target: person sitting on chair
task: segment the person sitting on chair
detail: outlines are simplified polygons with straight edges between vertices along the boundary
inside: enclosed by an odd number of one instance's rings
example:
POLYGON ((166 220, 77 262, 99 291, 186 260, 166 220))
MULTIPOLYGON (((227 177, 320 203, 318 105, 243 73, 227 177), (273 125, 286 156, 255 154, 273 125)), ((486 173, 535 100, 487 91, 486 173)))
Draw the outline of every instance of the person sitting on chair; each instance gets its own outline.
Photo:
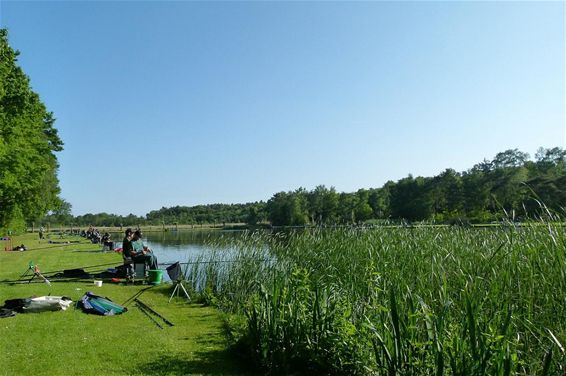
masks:
POLYGON ((133 235, 132 241, 132 245, 134 250, 132 258, 135 262, 144 262, 150 269, 154 270, 158 269, 158 264, 157 259, 151 250, 144 244, 142 239, 143 235, 140 230, 136 230, 133 235))
POLYGON ((114 243, 111 239, 111 235, 107 232, 102 236, 102 240, 101 241, 103 245, 103 247, 105 247, 112 251, 114 244, 114 243))
POLYGON ((125 232, 125 236, 122 243, 122 249, 123 257, 126 258, 133 258, 134 250, 132 242, 133 234, 133 232, 131 228, 127 228, 125 232))

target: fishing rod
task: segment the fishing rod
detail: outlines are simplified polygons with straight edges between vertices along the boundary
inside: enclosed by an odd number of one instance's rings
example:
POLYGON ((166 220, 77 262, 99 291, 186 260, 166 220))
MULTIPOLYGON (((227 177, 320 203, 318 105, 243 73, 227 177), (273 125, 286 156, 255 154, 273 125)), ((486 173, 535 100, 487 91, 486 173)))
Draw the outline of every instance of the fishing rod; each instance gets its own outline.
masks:
MULTIPOLYGON (((96 273, 87 276, 73 277, 59 277, 56 275, 47 275, 43 277, 48 278, 51 283, 56 282, 74 282, 91 281, 97 278, 105 278, 103 277, 97 277, 96 273)), ((14 280, 0 280, 0 284, 14 285, 21 284, 46 283, 36 279, 28 280, 30 279, 20 279, 14 280)))
POLYGON ((47 272, 43 272, 46 274, 51 274, 55 273, 64 272, 65 270, 80 269, 91 269, 91 268, 107 266, 114 265, 117 263, 115 262, 111 263, 103 264, 87 266, 71 268, 60 270, 51 271, 47 272))
POLYGON ((154 285, 152 285, 136 292, 133 296, 129 298, 121 305, 126 306, 132 301, 135 300, 145 292, 145 291, 154 287, 154 285))
MULTIPOLYGON (((226 260, 206 261, 185 262, 179 262, 180 265, 204 264, 219 263, 231 263, 235 262, 252 261, 263 261, 263 262, 267 261, 271 261, 273 260, 265 259, 254 259, 252 260, 226 260)), ((159 263, 159 265, 170 266, 170 265, 174 265, 176 263, 159 263)))
MULTIPOLYGON (((47 278, 57 278, 55 274, 63 272, 66 270, 81 269, 91 269, 96 267, 100 267, 114 265, 117 263, 109 263, 107 264, 103 264, 87 266, 80 268, 74 268, 59 270, 48 272, 42 272, 43 276, 47 278)), ((29 275, 31 268, 28 268, 25 273, 20 276, 18 280, 4 280, 0 281, 0 284, 13 284, 28 283, 32 283, 32 280, 27 280, 23 278, 29 275)), ((83 276, 81 277, 74 277, 59 278, 52 281, 60 282, 67 282, 83 280, 89 280, 93 278, 83 276)), ((87 274, 95 274, 93 270, 93 272, 87 274)), ((104 272, 104 270, 100 270, 99 272, 104 272)))
POLYGON ((164 329, 163 326, 152 317, 149 312, 144 309, 143 306, 136 302, 136 307, 145 315, 156 325, 161 329, 164 329))
POLYGON ((86 243, 80 243, 74 242, 76 243, 49 243, 53 245, 50 246, 39 248, 28 249, 28 251, 42 250, 56 248, 63 246, 75 245, 80 244, 88 244, 86 243))
MULTIPOLYGON (((44 281, 40 280, 23 280, 19 279, 21 280, 2 280, 1 279, 0 284, 14 285, 21 284, 30 284, 45 283, 44 281)), ((56 279, 52 279, 52 277, 48 277, 51 279, 49 279, 50 283, 59 282, 71 282, 88 281, 92 281, 92 278, 72 278, 56 279)))
POLYGON ((135 298, 134 301, 138 304, 142 306, 142 307, 150 312, 156 316, 162 319, 166 324, 170 326, 174 326, 175 325, 160 314, 144 303, 137 298, 135 298))

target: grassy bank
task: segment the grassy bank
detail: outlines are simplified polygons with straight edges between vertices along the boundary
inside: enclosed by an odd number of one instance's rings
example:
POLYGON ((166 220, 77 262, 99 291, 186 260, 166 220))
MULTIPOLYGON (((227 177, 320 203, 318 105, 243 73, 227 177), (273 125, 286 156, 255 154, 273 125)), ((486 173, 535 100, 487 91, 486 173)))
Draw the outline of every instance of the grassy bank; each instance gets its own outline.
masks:
MULTIPOLYGON (((128 305, 129 311, 122 315, 109 317, 87 315, 73 308, 66 311, 18 314, 14 317, 0 319, 0 375, 68 375, 72 374, 99 375, 129 375, 244 374, 239 362, 229 353, 222 320, 217 310, 197 304, 187 304, 179 299, 167 304, 171 289, 171 285, 161 285, 145 291, 139 298, 176 325, 160 329, 132 304, 128 305)), ((120 254, 99 252, 100 247, 89 243, 53 244, 38 240, 37 235, 30 234, 13 238, 14 245, 25 244, 29 250, 22 252, 3 252, 5 242, 0 242, 2 249, 0 256, 0 282, 18 279, 26 270, 30 261, 38 264, 43 272, 103 264, 121 264, 120 254)), ((76 301, 88 290, 121 304, 146 286, 129 286, 106 283, 101 287, 95 287, 91 281, 71 282, 53 282, 50 287, 44 283, 18 284, 0 283, 0 304, 9 299, 52 294, 67 296, 76 301)), ((81 238, 53 238, 54 241, 77 240, 81 238)))

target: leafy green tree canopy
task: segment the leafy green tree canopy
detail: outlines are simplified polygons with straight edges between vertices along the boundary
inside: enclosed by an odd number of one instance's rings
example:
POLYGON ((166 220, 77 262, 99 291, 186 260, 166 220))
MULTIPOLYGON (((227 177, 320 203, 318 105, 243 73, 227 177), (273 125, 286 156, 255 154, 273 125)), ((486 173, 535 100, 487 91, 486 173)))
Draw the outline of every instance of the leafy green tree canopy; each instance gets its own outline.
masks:
POLYGON ((7 30, 0 28, 0 228, 15 228, 24 226, 25 222, 44 216, 49 210, 58 208, 61 204, 59 196, 60 191, 57 175, 58 163, 55 153, 62 150, 63 144, 54 125, 55 119, 40 100, 39 95, 32 90, 29 79, 17 64, 19 52, 9 47, 7 30))

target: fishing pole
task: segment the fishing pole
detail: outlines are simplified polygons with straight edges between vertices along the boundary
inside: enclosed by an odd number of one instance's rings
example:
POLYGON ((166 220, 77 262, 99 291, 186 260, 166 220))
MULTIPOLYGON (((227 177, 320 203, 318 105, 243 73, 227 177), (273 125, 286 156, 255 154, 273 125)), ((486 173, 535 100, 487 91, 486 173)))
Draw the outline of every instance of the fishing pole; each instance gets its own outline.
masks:
MULTIPOLYGON (((103 277, 97 277, 96 273, 89 276, 73 277, 59 277, 55 275, 47 275, 44 277, 48 278, 51 283, 56 282, 76 282, 91 281, 95 278, 105 278, 103 277)), ((18 280, 12 279, 14 280, 0 280, 0 284, 14 285, 21 284, 45 283, 46 282, 35 279, 30 280, 28 279, 16 279, 18 280)))
MULTIPOLYGON (((83 280, 89 280, 93 277, 84 277, 86 276, 78 277, 59 277, 55 274, 63 272, 66 270, 73 270, 71 269, 65 269, 63 270, 54 271, 48 272, 42 272, 43 276, 47 278, 57 278, 52 281, 63 282, 67 282, 83 280)), ((22 278, 29 276, 30 268, 16 280, 1 280, 0 284, 12 284, 29 283, 33 283, 33 277, 32 280, 26 280, 22 278)), ((109 264, 104 264, 88 266, 80 268, 73 268, 76 269, 88 269, 105 266, 115 265, 117 263, 107 263, 109 264)), ((97 274, 93 271, 87 274, 97 274)), ((104 272, 104 270, 101 270, 97 272, 104 272)))
POLYGON ((71 268, 60 270, 45 272, 45 274, 51 274, 60 272, 64 272, 65 270, 78 269, 88 269, 98 267, 100 267, 114 265, 118 262, 114 262, 112 263, 103 264, 88 266, 71 268))
POLYGON ((154 285, 149 286, 137 292, 131 297, 126 300, 122 305, 125 306, 131 302, 131 301, 135 300, 145 292, 145 291, 154 287, 154 285))
MULTIPOLYGON (((21 284, 28 284, 45 283, 44 281, 38 280, 23 280, 19 279, 21 280, 4 280, 0 281, 0 284, 14 285, 21 284)), ((59 282, 71 282, 86 281, 90 281, 93 279, 91 278, 75 278, 55 279, 51 279, 53 277, 48 277, 50 278, 50 283, 59 282)))
POLYGON ((155 324, 161 329, 164 329, 163 326, 159 325, 161 324, 155 320, 143 307, 143 306, 138 303, 136 303, 136 307, 145 315, 155 324))
POLYGON ((86 243, 49 243, 53 245, 49 246, 40 248, 36 248, 28 249, 27 251, 43 250, 48 249, 57 248, 63 246, 75 245, 80 244, 88 244, 86 243))
POLYGON ((155 315, 163 320, 166 324, 170 326, 174 326, 174 324, 161 315, 150 307, 141 301, 137 298, 135 298, 134 301, 140 305, 145 309, 149 311, 155 315))
MULTIPOLYGON (((180 265, 204 264, 219 263, 231 263, 235 262, 252 261, 260 261, 264 262, 267 261, 271 261, 273 260, 265 259, 254 259, 252 260, 226 260, 206 261, 185 262, 179 262, 180 265)), ((170 266, 170 265, 174 265, 176 263, 159 263, 159 265, 170 266)))

